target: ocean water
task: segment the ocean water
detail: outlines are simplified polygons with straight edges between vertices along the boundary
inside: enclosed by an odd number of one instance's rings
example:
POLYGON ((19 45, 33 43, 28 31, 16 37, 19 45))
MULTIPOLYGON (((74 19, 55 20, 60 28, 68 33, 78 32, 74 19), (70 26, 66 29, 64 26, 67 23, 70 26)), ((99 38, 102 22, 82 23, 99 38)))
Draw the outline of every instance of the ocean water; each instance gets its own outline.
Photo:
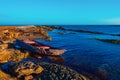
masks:
MULTIPOLYGON (((58 62, 62 61, 62 64, 60 65, 64 65, 70 67, 78 72, 82 73, 83 74, 88 76, 91 75, 96 76, 101 80, 120 80, 120 45, 104 42, 99 41, 94 39, 94 38, 107 39, 116 39, 120 40, 120 36, 116 36, 101 34, 93 34, 82 32, 63 31, 61 31, 63 30, 55 30, 48 32, 51 37, 52 37, 52 41, 51 42, 43 41, 41 42, 57 47, 62 48, 67 50, 67 52, 62 55, 62 58, 57 60, 58 62), (63 59, 64 61, 60 60, 63 59)), ((79 26, 81 25, 74 26, 69 25, 65 26, 61 26, 68 29, 79 30, 84 30, 93 31, 102 32, 110 34, 120 34, 120 26, 100 26, 95 25, 93 26, 79 26)), ((43 61, 52 62, 52 61, 44 59, 43 60, 43 61)), ((53 61, 54 63, 54 60, 53 61)))

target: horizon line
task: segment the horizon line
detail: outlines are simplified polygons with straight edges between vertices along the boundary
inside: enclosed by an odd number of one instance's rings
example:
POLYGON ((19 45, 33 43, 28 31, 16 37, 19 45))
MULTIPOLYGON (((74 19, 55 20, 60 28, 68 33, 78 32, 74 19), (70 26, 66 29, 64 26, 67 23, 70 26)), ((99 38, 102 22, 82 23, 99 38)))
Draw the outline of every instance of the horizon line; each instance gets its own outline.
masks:
POLYGON ((43 24, 6 24, 8 25, 4 24, 0 24, 0 26, 70 26, 68 25, 73 26, 97 26, 95 25, 100 26, 120 26, 120 24, 45 24, 47 25, 43 24))

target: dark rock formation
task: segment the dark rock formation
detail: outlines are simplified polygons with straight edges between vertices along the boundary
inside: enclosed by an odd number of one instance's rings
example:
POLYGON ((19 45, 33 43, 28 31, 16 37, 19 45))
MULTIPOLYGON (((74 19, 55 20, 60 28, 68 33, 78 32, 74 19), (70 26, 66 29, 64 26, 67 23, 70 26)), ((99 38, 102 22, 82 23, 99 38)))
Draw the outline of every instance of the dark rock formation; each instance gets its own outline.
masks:
POLYGON ((82 75, 71 69, 67 67, 54 64, 52 64, 41 62, 43 63, 37 63, 44 68, 44 71, 40 74, 35 76, 35 79, 39 79, 48 80, 49 79, 50 80, 54 80, 52 79, 57 80, 90 80, 88 78, 82 75))
MULTIPOLYGON (((6 67, 6 71, 4 68, 4 71, 8 74, 10 74, 9 77, 10 75, 14 77, 13 78, 20 80, 91 80, 89 79, 85 76, 84 76, 81 74, 80 74, 73 70, 67 67, 58 65, 57 64, 53 64, 42 62, 36 62, 22 61, 23 62, 9 64, 7 68, 6 67)), ((10 79, 12 79, 11 77, 10 79)))
POLYGON ((96 40, 97 40, 110 43, 116 44, 120 44, 120 40, 110 39, 102 39, 96 38, 96 40))
POLYGON ((43 70, 43 68, 39 65, 35 64, 32 62, 22 62, 14 64, 13 64, 9 66, 9 69, 10 73, 11 73, 18 77, 19 78, 23 76, 27 76, 33 74, 38 74, 42 72, 43 70))

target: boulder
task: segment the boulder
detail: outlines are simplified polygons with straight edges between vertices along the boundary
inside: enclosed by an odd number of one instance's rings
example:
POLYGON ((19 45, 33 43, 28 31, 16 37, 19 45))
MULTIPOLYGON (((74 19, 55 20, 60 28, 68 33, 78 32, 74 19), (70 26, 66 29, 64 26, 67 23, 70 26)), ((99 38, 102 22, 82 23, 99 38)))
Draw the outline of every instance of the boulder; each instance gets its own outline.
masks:
MULTIPOLYGON (((26 78, 30 78, 30 77, 29 75, 34 74, 38 74, 42 72, 43 70, 44 69, 40 66, 34 63, 29 61, 30 62, 22 62, 10 65, 10 69, 9 69, 11 73, 15 75, 19 78, 23 76, 26 78), (29 76, 29 77, 25 77, 25 76, 29 76), (12 68, 12 69, 11 70, 11 68, 12 68)), ((33 77, 31 77, 31 78, 32 78, 33 77)))

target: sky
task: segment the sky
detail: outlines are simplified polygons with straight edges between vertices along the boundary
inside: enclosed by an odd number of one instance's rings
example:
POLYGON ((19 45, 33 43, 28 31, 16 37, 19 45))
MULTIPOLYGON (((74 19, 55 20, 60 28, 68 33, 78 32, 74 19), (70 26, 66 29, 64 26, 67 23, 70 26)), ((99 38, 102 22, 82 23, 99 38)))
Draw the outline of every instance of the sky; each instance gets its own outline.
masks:
POLYGON ((0 0, 0 24, 3 25, 25 25, 23 24, 32 25, 38 24, 43 25, 92 25, 101 25, 120 24, 120 0, 0 0))

